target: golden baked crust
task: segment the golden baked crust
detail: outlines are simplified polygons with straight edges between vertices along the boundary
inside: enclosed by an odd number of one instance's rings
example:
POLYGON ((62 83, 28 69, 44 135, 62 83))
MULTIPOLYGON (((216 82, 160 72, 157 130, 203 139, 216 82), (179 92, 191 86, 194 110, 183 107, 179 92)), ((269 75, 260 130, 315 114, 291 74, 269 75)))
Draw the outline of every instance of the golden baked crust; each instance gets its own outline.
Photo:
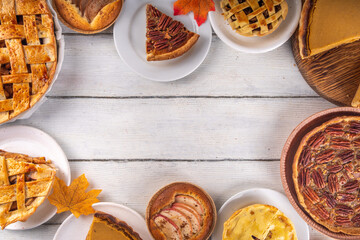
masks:
POLYGON ((95 33, 100 32, 111 26, 115 21, 119 15, 123 5, 123 0, 82 0, 83 4, 81 6, 79 1, 71 0, 53 0, 53 3, 61 21, 67 26, 72 29, 81 33, 87 34, 91 34, 95 33))
POLYGON ((3 229, 10 224, 19 221, 26 221, 46 199, 50 192, 54 181, 56 172, 55 168, 51 165, 51 161, 46 161, 45 158, 34 158, 23 154, 11 153, 0 150, 0 226, 3 229))
POLYGON ((360 117, 356 116, 345 116, 335 118, 322 124, 305 135, 299 146, 294 159, 293 168, 293 180, 298 199, 301 205, 310 216, 317 222, 334 232, 341 232, 353 235, 360 235, 360 216, 359 212, 360 201, 357 195, 359 189, 359 181, 357 180, 360 175, 359 161, 360 157, 360 117))
POLYGON ((192 184, 184 182, 177 182, 166 186, 158 191, 152 198, 149 203, 147 208, 146 215, 146 219, 148 228, 154 239, 161 240, 166 240, 167 238, 154 221, 154 217, 158 215, 163 210, 171 207, 176 202, 175 197, 185 195, 192 197, 197 200, 204 212, 201 230, 194 236, 186 239, 191 240, 204 240, 209 238, 215 226, 216 222, 216 208, 214 203, 210 196, 206 192, 200 188, 192 184))
POLYGON ((308 46, 308 28, 310 19, 311 11, 313 7, 315 1, 313 0, 305 0, 302 10, 299 23, 298 38, 299 44, 300 56, 303 58, 310 56, 310 52, 308 46))
POLYGON ((286 18, 288 11, 288 6, 286 0, 270 0, 266 1, 250 0, 222 0, 220 3, 223 13, 225 20, 227 20, 234 31, 235 30, 240 35, 252 37, 253 36, 264 36, 269 34, 276 30, 282 21, 286 18))
POLYGON ((288 239, 297 240, 295 228, 290 219, 286 217, 283 213, 274 206, 261 204, 254 204, 235 211, 229 219, 224 223, 223 240, 242 240, 257 239, 261 240, 268 239, 288 239))
POLYGON ((190 33, 191 36, 190 37, 184 45, 177 49, 171 52, 164 53, 158 54, 158 55, 153 52, 147 54, 147 60, 150 61, 154 61, 167 60, 175 58, 180 56, 189 51, 192 47, 197 41, 199 37, 199 35, 198 34, 190 33))
POLYGON ((101 221, 106 222, 106 224, 116 229, 124 234, 128 239, 135 240, 142 240, 139 234, 132 229, 126 222, 122 221, 115 217, 111 215, 101 211, 96 211, 94 215, 94 220, 86 239, 87 240, 91 240, 91 232, 93 225, 95 221, 101 221))
POLYGON ((57 49, 54 28, 53 18, 45 0, 16 0, 3 2, 0 12, 1 23, 0 24, 0 74, 2 81, 0 85, 0 123, 3 123, 17 116, 31 107, 41 99, 52 82, 55 73, 57 62, 57 49))
POLYGON ((186 29, 182 23, 173 19, 160 11, 152 5, 148 4, 146 9, 147 19, 147 31, 146 35, 147 39, 146 46, 147 57, 147 61, 154 61, 167 60, 175 58, 180 56, 190 50, 197 41, 199 37, 199 35, 186 29))

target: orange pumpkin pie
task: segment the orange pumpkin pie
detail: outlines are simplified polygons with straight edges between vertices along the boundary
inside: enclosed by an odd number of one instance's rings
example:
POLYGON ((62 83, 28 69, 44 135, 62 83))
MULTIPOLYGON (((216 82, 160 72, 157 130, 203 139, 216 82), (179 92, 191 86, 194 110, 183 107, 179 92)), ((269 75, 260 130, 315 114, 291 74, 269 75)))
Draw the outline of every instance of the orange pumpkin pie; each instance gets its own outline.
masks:
POLYGON ((98 211, 94 214, 94 218, 86 239, 87 240, 102 240, 106 239, 117 240, 142 240, 138 233, 137 233, 129 226, 124 222, 120 220, 113 216, 103 212, 98 211))
POLYGON ((299 42, 300 54, 303 59, 329 50, 337 47, 343 44, 350 43, 360 39, 360 0, 307 0, 304 2, 299 25, 299 42))

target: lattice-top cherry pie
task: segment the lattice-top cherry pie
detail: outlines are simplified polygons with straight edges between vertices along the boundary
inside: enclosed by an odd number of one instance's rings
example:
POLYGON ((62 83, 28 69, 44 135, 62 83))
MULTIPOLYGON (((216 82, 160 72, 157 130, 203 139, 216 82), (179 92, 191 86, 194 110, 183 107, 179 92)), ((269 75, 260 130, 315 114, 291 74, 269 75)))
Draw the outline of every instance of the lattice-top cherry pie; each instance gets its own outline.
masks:
POLYGON ((56 171, 50 161, 46 161, 43 157, 34 158, 23 154, 11 153, 0 150, 0 226, 3 230, 9 224, 19 221, 26 221, 46 199, 52 187, 55 177, 56 171))
POLYGON ((288 6, 286 0, 222 0, 220 4, 223 10, 223 14, 225 18, 229 23, 234 30, 241 35, 246 36, 263 36, 269 34, 275 30, 286 17, 288 12, 288 6))
POLYGON ((2 0, 0 3, 0 73, 1 80, 0 87, 0 123, 8 121, 33 106, 45 93, 53 79, 57 63, 57 53, 56 42, 54 34, 54 25, 51 13, 47 5, 45 0, 2 0))
POLYGON ((295 156, 293 167, 293 178, 296 192, 300 203, 315 221, 334 232, 342 232, 347 234, 360 235, 360 116, 348 116, 335 118, 314 129, 305 136, 302 140, 295 156))

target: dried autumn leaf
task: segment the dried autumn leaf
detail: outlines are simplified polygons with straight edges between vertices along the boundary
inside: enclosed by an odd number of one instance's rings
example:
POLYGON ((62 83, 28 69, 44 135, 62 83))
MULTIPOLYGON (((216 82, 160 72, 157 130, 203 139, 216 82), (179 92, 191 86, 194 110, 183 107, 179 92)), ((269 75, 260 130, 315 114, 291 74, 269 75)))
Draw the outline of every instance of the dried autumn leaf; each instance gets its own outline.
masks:
POLYGON ((57 213, 61 213, 67 211, 71 211, 77 219, 81 215, 88 215, 95 212, 91 205, 100 201, 96 197, 100 194, 101 190, 92 190, 86 193, 86 189, 88 188, 89 184, 84 174, 74 180, 68 187, 61 179, 56 177, 53 188, 53 192, 48 198, 51 204, 57 207, 57 213))
POLYGON ((207 15, 209 11, 215 11, 215 5, 213 1, 214 0, 177 0, 174 4, 174 15, 185 15, 192 11, 194 13, 194 17, 198 25, 199 26, 205 22, 207 18, 207 15))

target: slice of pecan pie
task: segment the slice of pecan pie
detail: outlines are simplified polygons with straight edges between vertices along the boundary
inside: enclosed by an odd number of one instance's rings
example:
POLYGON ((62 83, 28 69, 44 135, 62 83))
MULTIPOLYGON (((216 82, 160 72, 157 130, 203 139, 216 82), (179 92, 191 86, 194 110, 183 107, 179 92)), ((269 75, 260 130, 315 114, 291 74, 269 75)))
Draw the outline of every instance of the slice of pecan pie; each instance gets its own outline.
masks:
POLYGON ((315 221, 334 232, 341 232, 353 235, 360 235, 360 146, 360 116, 348 116, 335 118, 325 123, 308 133, 302 140, 295 156, 293 167, 293 178, 296 192, 300 203, 315 221))
POLYGON ((199 37, 199 35, 186 29, 182 23, 173 19, 167 15, 161 12, 156 8, 148 3, 146 11, 147 19, 147 30, 146 35, 147 39, 146 43, 147 61, 155 61, 172 59, 180 56, 187 52, 197 41, 199 37))

